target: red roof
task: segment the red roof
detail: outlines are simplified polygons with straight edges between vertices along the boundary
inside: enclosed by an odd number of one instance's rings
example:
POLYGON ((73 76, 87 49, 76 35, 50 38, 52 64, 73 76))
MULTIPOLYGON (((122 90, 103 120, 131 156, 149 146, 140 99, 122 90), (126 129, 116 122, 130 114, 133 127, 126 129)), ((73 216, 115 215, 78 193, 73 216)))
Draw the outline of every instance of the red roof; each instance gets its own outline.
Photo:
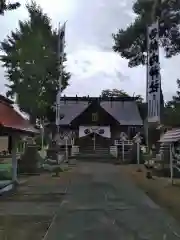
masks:
POLYGON ((5 102, 0 102, 0 125, 4 127, 13 129, 14 130, 26 132, 32 133, 36 133, 38 132, 29 122, 29 121, 25 119, 14 109, 12 105, 8 104, 5 102))

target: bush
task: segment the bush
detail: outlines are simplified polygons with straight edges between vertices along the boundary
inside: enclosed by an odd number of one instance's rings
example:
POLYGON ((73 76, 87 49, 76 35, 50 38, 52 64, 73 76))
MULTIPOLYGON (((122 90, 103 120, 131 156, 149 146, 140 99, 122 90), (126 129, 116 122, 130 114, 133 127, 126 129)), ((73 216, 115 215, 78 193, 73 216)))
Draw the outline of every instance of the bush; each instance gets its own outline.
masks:
POLYGON ((18 162, 18 172, 21 173, 27 173, 31 174, 39 172, 40 168, 42 165, 44 160, 43 160, 38 152, 38 150, 36 146, 34 145, 28 145, 26 149, 24 154, 23 154, 21 158, 18 162))
POLYGON ((0 180, 11 180, 12 178, 12 165, 10 164, 0 164, 0 180))
POLYGON ((12 178, 12 173, 7 171, 0 171, 0 180, 11 180, 12 178))

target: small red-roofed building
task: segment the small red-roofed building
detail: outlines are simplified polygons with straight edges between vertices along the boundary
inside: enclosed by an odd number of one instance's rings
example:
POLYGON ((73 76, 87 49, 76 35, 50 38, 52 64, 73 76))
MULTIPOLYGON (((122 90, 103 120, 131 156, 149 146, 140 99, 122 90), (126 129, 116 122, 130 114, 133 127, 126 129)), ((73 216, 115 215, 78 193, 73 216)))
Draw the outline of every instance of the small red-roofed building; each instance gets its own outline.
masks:
POLYGON ((5 184, 7 186, 3 186, 3 182, 0 186, 0 192, 1 194, 1 189, 10 190, 13 185, 14 182, 17 182, 17 151, 17 143, 18 139, 22 136, 32 136, 37 135, 39 131, 34 126, 30 124, 30 122, 26 119, 19 113, 15 110, 13 106, 14 102, 11 100, 1 95, 0 96, 0 138, 7 137, 8 141, 8 151, 11 155, 12 159, 12 181, 10 181, 5 184))

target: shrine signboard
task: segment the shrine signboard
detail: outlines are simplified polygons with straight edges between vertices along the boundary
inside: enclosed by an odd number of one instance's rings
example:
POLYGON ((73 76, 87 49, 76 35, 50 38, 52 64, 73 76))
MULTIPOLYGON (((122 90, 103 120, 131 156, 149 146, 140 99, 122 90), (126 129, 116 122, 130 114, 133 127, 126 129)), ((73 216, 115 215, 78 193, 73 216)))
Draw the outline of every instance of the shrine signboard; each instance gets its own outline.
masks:
POLYGON ((148 79, 147 89, 148 93, 148 122, 151 123, 159 123, 160 121, 160 104, 161 84, 160 68, 159 59, 159 35, 158 22, 154 22, 151 26, 148 27, 148 66, 148 75, 147 73, 148 79))

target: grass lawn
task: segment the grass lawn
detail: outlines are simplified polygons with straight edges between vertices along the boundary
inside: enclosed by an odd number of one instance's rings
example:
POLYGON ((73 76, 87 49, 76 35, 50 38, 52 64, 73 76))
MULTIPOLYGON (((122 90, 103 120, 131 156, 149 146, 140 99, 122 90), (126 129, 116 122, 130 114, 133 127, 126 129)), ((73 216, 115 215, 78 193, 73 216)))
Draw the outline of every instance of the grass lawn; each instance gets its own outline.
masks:
POLYGON ((12 166, 12 164, 10 163, 1 163, 0 166, 0 171, 3 170, 7 170, 7 171, 11 170, 12 166))
POLYGON ((12 179, 12 164, 10 163, 1 163, 0 166, 0 180, 5 180, 12 179))
POLYGON ((59 207, 70 181, 75 177, 70 171, 68 172, 63 172, 60 177, 54 178, 49 173, 45 173, 37 176, 32 176, 28 177, 27 182, 19 186, 17 192, 10 195, 1 196, 0 201, 0 205, 3 206, 3 213, 0 212, 0 240, 38 240, 42 240, 46 233, 48 229, 53 218, 55 212, 58 211, 59 207), (13 208, 16 208, 16 204, 21 207, 20 213, 12 215, 8 215, 10 207, 11 209, 12 207, 12 212, 17 212, 13 208), (37 206, 44 209, 43 216, 39 213, 36 212, 37 206), (24 207, 23 203, 27 203, 26 208, 24 207), (52 211, 47 210, 52 207, 52 211), (15 203, 13 207, 11 202, 15 203))

